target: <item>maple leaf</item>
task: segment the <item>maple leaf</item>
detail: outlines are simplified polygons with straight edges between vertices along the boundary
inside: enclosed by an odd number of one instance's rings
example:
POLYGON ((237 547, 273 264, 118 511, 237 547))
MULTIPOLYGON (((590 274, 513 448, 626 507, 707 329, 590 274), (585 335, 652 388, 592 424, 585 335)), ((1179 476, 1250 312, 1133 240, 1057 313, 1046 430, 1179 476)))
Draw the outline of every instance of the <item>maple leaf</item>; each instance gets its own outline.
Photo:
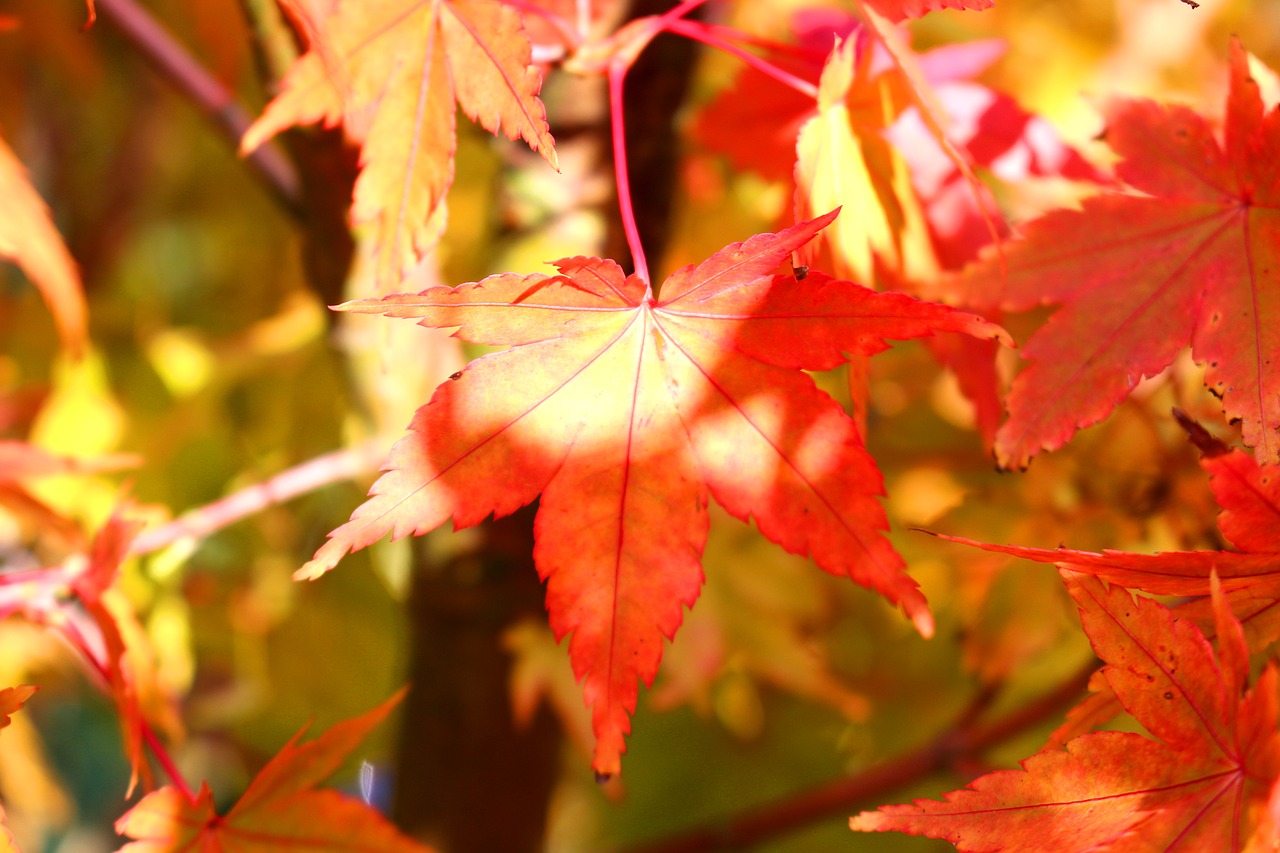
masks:
POLYGON ((833 369, 850 353, 872 354, 887 347, 884 337, 909 338, 947 330, 994 338, 1004 332, 979 318, 896 293, 880 293, 812 271, 803 282, 772 270, 835 217, 836 211, 776 234, 760 234, 671 275, 656 301, 645 282, 608 260, 580 257, 560 260, 560 276, 501 274, 478 283, 348 303, 340 309, 418 319, 423 326, 454 327, 462 340, 512 348, 477 360, 440 386, 391 453, 371 496, 295 576, 317 578, 348 552, 384 537, 426 533, 451 517, 456 528, 474 525, 490 514, 503 516, 543 495, 535 525, 535 563, 546 582, 551 625, 559 639, 571 632, 570 656, 594 715, 597 772, 616 773, 637 697, 636 679, 653 682, 665 638, 672 637, 703 583, 700 562, 708 530, 707 492, 738 519, 754 519, 762 534, 790 552, 812 556, 822 569, 868 586, 903 608, 924 634, 932 630, 925 601, 881 531, 888 525, 880 504, 881 477, 849 417, 801 371, 833 369))
POLYGON ((869 285, 884 280, 886 270, 892 280, 922 280, 936 276, 937 266, 926 221, 913 187, 905 159, 882 133, 898 115, 905 100, 900 77, 891 70, 872 68, 876 52, 871 49, 864 31, 860 39, 851 37, 838 44, 825 64, 820 79, 816 114, 801 127, 795 143, 795 206, 798 217, 844 204, 863 213, 858 217, 846 217, 809 244, 801 257, 802 262, 869 285))
POLYGON ((1246 52, 1233 39, 1224 144, 1219 144, 1208 122, 1190 109, 1142 100, 1116 100, 1107 107, 1105 140, 1121 158, 1116 174, 1141 195, 1109 193, 1086 200, 1081 211, 1055 211, 1026 225, 1024 240, 1006 247, 1003 262, 993 257, 967 273, 971 287, 1004 288, 1003 308, 1020 312, 1048 302, 1062 305, 1021 351, 1028 364, 1015 379, 1006 403, 1010 415, 996 437, 997 458, 1003 467, 1023 467, 1036 452, 1061 446, 1077 429, 1099 421, 1145 377, 1160 373, 1189 342, 1195 360, 1207 364, 1206 383, 1221 399, 1228 419, 1242 421, 1244 440, 1264 462, 1280 462, 1280 287, 1275 286, 1280 261, 1280 116, 1274 108, 1265 115, 1257 84, 1249 77, 1246 52))
POLYGON ((1096 732, 1072 740, 1064 750, 1045 750, 1022 762, 1022 770, 988 773, 940 802, 923 800, 862 813, 851 820, 853 830, 895 830, 949 840, 962 851, 1106 849, 1110 851, 1209 850, 1238 853, 1252 832, 1280 770, 1280 736, 1277 732, 1277 668, 1269 663, 1252 689, 1247 689, 1249 658, 1242 632, 1218 589, 1213 596, 1220 649, 1216 656, 1200 630, 1158 603, 1086 575, 1063 572, 1068 589, 1079 606, 1083 627, 1098 655, 1107 662, 1102 674, 1128 711, 1156 740, 1127 732, 1096 732))
POLYGON ((63 345, 73 354, 82 353, 87 335, 87 314, 81 282, 75 265, 51 219, 44 201, 31 185, 21 164, 7 145, 0 138, 0 196, 5 202, 0 208, 0 257, 18 265, 38 290, 52 313, 63 345))
POLYGON ((353 217, 357 223, 372 223, 378 252, 378 282, 397 282, 437 239, 443 226, 443 200, 454 176, 455 111, 458 107, 487 130, 524 140, 555 168, 558 164, 539 94, 542 76, 531 62, 531 49, 519 12, 493 0, 341 0, 322 10, 302 0, 289 0, 286 4, 306 29, 312 44, 282 80, 283 89, 242 139, 241 150, 246 153, 287 126, 322 121, 331 127, 341 119, 349 136, 361 145, 361 171, 354 188, 353 217))
MULTIPOLYGON (((773 180, 795 179, 796 216, 800 219, 841 204, 859 210, 806 248, 798 261, 871 286, 888 285, 990 317, 998 306, 932 285, 939 267, 960 269, 1003 228, 994 200, 956 161, 958 154, 1010 181, 1052 175, 1088 181, 1102 177, 1042 119, 1021 109, 1011 97, 971 81, 1004 52, 1003 42, 987 40, 940 47, 917 55, 901 44, 892 56, 851 16, 836 10, 796 12, 791 22, 799 43, 794 54, 775 50, 769 60, 800 79, 819 82, 814 99, 750 67, 696 118, 691 132, 702 144, 725 155, 733 165, 773 180), (938 144, 937 129, 922 113, 934 101, 946 115, 946 137, 956 150, 949 154, 938 144), (906 59, 919 68, 920 83, 931 95, 913 94, 911 79, 900 65, 906 59), (760 129, 756 134, 735 132, 744 125, 760 129), (832 51, 833 33, 845 38, 832 51)), ((979 430, 989 445, 1003 416, 993 343, 965 338, 930 339, 928 348, 957 376, 965 396, 974 402, 979 430)))
POLYGON ((135 840, 121 847, 121 853, 165 853, 197 849, 230 853, 293 849, 339 853, 366 851, 425 853, 431 848, 404 836, 373 807, 334 790, 316 790, 314 786, 335 772, 372 729, 381 723, 403 696, 404 690, 358 718, 338 723, 310 743, 296 745, 306 730, 305 725, 256 776, 234 806, 224 815, 217 814, 207 783, 194 798, 171 786, 151 792, 115 823, 116 832, 135 840))
POLYGON ((0 689, 0 730, 11 724, 10 716, 20 710, 28 699, 37 691, 37 687, 26 685, 0 689))
POLYGON ((750 67, 694 118, 691 133, 702 145, 725 156, 736 168, 753 171, 770 180, 796 180, 798 212, 808 215, 842 204, 858 209, 862 215, 841 220, 822 240, 831 243, 834 265, 815 261, 820 268, 869 285, 887 271, 893 280, 929 281, 938 263, 957 268, 977 256, 978 249, 990 241, 999 212, 937 141, 901 62, 905 59, 918 68, 921 83, 945 116, 946 137, 972 164, 986 167, 1010 182, 1043 175, 1095 181, 1103 178, 1040 117, 1025 111, 1009 96, 972 81, 1006 51, 1003 41, 992 39, 945 46, 917 54, 901 44, 891 56, 852 15, 835 10, 802 9, 791 17, 796 47, 778 46, 766 55, 772 64, 801 80, 817 83, 815 98, 750 67), (746 125, 759 130, 749 135, 736 131, 746 125), (979 196, 987 201, 986 213, 976 206, 979 196))

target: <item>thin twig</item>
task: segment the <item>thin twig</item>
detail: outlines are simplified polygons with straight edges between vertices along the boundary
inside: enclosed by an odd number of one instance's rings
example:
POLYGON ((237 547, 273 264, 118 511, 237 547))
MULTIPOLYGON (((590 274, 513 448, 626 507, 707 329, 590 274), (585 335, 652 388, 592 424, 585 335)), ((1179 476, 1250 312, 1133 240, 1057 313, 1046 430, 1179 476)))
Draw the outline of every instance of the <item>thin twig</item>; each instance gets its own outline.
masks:
MULTIPOLYGON (((252 121, 251 117, 222 83, 206 70, 152 15, 133 0, 97 0, 98 16, 118 30, 155 70, 204 113, 236 148, 252 121)), ((302 215, 299 179, 291 163, 274 147, 265 146, 245 158, 248 165, 282 206, 294 216, 302 215)))
POLYGON ((173 521, 142 533, 134 540, 131 550, 132 554, 143 554, 155 551, 183 538, 200 539, 232 523, 262 510, 337 481, 354 478, 374 471, 386 454, 388 443, 386 438, 375 438, 354 447, 310 459, 271 478, 192 511, 173 521))
MULTIPOLYGON (((1099 664, 1093 661, 1047 694, 985 725, 975 721, 953 725, 924 745, 849 778, 840 779, 765 806, 753 808, 715 824, 696 828, 658 841, 629 849, 626 853, 718 853, 746 848, 798 829, 826 816, 848 812, 864 802, 881 802, 894 790, 906 787, 983 752, 1041 722, 1073 700, 1086 688, 1089 677, 1099 664)), ((971 706, 961 713, 960 720, 972 717, 971 706)))

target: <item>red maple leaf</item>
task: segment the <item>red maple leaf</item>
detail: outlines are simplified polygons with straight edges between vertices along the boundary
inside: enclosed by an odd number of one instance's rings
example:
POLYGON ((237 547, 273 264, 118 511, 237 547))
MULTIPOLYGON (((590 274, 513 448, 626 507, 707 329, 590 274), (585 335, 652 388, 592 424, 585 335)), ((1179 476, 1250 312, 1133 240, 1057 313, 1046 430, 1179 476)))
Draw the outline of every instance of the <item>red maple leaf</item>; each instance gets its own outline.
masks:
POLYGON ((312 44, 284 77, 281 91, 242 139, 242 151, 249 151, 288 126, 322 121, 329 127, 341 121, 348 135, 361 146, 361 171, 354 190, 353 219, 373 225, 378 255, 378 281, 396 283, 436 240, 443 226, 443 200, 454 175, 455 112, 459 108, 488 131, 523 139, 554 167, 557 161, 539 93, 542 75, 531 63, 531 47, 518 11, 492 0, 461 0, 377 2, 370 0, 339 0, 325 4, 289 0, 286 4, 308 32, 312 44))
POLYGON ((1079 607, 1084 629, 1098 655, 1107 662, 1102 674, 1125 708, 1156 740, 1128 732, 1108 731, 1083 735, 1060 749, 1047 749, 1022 762, 1022 770, 988 773, 940 802, 923 800, 864 813, 850 820, 854 830, 894 830, 950 840, 962 851, 1103 849, 1110 851, 1207 850, 1239 853, 1260 828, 1260 813, 1280 772, 1276 665, 1268 664, 1255 686, 1248 690, 1249 657, 1240 625, 1230 613, 1224 597, 1215 588, 1214 609, 1220 648, 1217 655, 1196 626, 1176 618, 1165 606, 1089 576, 1063 572, 1068 588, 1079 607))
POLYGON ((1220 144, 1207 120, 1189 109, 1141 100, 1118 100, 1108 105, 1105 139, 1121 159, 1116 174, 1142 195, 1110 193, 1087 200, 1080 211, 1056 211, 1030 223, 1021 242, 1007 246, 1003 261, 993 258, 967 273, 970 287, 1004 292, 1003 308, 1021 312, 1049 302, 1062 306, 1021 350, 1029 365, 1017 375, 1007 401, 1009 419, 997 433, 996 452, 1002 467, 1023 467, 1036 452, 1061 446, 1079 428, 1099 421, 1145 377, 1160 373, 1189 342, 1195 361, 1207 364, 1206 383, 1221 399, 1228 419, 1241 421, 1245 442, 1266 462, 1280 462, 1280 291, 1280 112, 1265 112, 1257 84, 1249 76, 1246 52, 1233 40, 1224 142, 1220 144))
POLYGON ((735 517, 754 520, 763 534, 790 552, 812 556, 821 568, 868 586, 902 607, 926 635, 933 625, 923 598, 881 531, 888 525, 878 501, 883 482, 848 415, 801 371, 833 369, 850 353, 872 354, 886 348, 885 338, 910 338, 947 330, 994 338, 1004 333, 979 318, 896 293, 880 293, 812 271, 803 282, 772 271, 837 215, 834 211, 818 219, 728 246, 700 264, 676 271, 655 300, 647 283, 608 260, 580 257, 560 260, 558 276, 501 274, 476 283, 345 304, 342 309, 418 319, 425 326, 453 328, 464 341, 512 348, 477 360, 440 386, 391 453, 371 497, 297 575, 316 578, 348 552, 384 537, 425 533, 452 517, 456 528, 510 513, 542 495, 536 526, 535 562, 548 587, 550 622, 558 638, 573 632, 569 653, 594 715, 597 772, 617 773, 638 692, 636 678, 652 683, 666 638, 672 637, 703 583, 700 562, 708 529, 708 492, 735 517))
POLYGON ((210 789, 205 784, 194 798, 171 786, 150 793, 115 823, 116 832, 136 840, 121 847, 121 853, 165 853, 193 850, 239 853, 269 850, 304 850, 325 853, 356 853, 360 851, 427 853, 430 848, 403 835, 370 805, 331 789, 316 790, 314 786, 335 772, 372 729, 381 723, 403 696, 403 690, 379 706, 357 718, 339 723, 311 742, 297 746, 306 726, 293 737, 253 780, 239 800, 224 816, 216 813, 210 789))

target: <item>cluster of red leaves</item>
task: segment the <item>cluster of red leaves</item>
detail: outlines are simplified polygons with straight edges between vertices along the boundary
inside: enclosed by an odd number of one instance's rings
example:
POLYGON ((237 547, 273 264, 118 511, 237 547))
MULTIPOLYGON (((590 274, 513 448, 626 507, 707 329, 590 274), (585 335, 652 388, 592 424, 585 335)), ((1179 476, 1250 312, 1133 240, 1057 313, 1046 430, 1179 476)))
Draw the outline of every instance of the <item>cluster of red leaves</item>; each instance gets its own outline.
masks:
MULTIPOLYGON (((799 45, 771 51, 774 63, 815 86, 811 97, 751 67, 697 116, 692 135, 706 147, 726 156, 733 165, 776 181, 794 182, 796 217, 810 217, 842 204, 859 213, 842 219, 800 251, 800 262, 873 287, 907 290, 996 319, 997 302, 978 291, 938 285, 940 270, 960 270, 996 234, 1006 233, 990 194, 974 181, 969 166, 989 169, 1008 182, 1053 175, 1087 182, 1104 179, 1041 118, 1025 111, 1009 96, 972 81, 1004 53, 1004 45, 994 40, 943 46, 919 55, 902 48, 893 56, 855 18, 834 10, 801 10, 791 20, 799 45), (905 55, 950 119, 942 139, 913 80, 899 60, 905 55), (759 135, 735 132, 743 125, 764 129, 759 135), (832 50, 832 33, 844 39, 832 50)), ((978 430, 989 443, 1003 415, 994 342, 965 338, 937 338, 926 342, 940 362, 956 374, 963 392, 974 403, 978 430)))
POLYGON ((1146 850, 1151 849, 1274 850, 1280 843, 1280 743, 1277 738, 1277 674, 1273 661, 1248 688, 1249 656, 1279 639, 1280 479, 1277 475, 1277 332, 1276 152, 1280 142, 1280 111, 1265 109, 1242 47, 1233 41, 1224 142, 1220 145, 1207 121, 1188 109, 1120 100, 1108 106, 1107 142, 1123 157, 1117 173, 1144 196, 1117 193, 1089 200, 1080 212, 1055 212, 1027 226, 1027 239, 1006 248, 1007 279, 999 280, 994 260, 966 272, 966 285, 1003 291, 1006 307, 1021 310, 1044 300, 1065 304, 1023 351, 1034 363, 1018 376, 1008 402, 1010 417, 996 439, 1001 463, 1021 466, 1038 450, 1060 446, 1077 428, 1102 418, 1143 376, 1158 373, 1189 340, 1196 359, 1208 362, 1207 381, 1256 454, 1230 450, 1185 418, 1220 510, 1219 531, 1238 551, 1165 552, 1151 555, 996 545, 948 536, 951 541, 1059 566, 1080 609, 1084 630, 1106 665, 1091 681, 1091 693, 1050 740, 1050 747, 1023 762, 1023 770, 991 773, 938 801, 890 807, 852 819, 855 830, 897 830, 947 839, 963 850, 1004 850, 1031 846, 1070 849, 1146 850), (1089 730, 1125 710, 1156 738, 1089 730), (1191 598, 1173 610, 1127 590, 1191 598))
MULTIPOLYGON (((594 713, 597 772, 617 772, 639 681, 652 681, 662 650, 698 593, 708 494, 783 547, 879 591, 929 631, 927 611, 899 559, 878 535, 887 524, 877 503, 880 480, 851 420, 795 370, 829 369, 851 354, 871 355, 883 340, 962 330, 982 340, 998 336, 980 320, 893 294, 884 297, 816 272, 802 283, 773 271, 787 256, 818 257, 865 279, 885 270, 893 282, 919 280, 902 259, 922 255, 903 244, 913 217, 929 227, 927 195, 899 185, 901 178, 928 168, 890 167, 868 172, 869 187, 855 196, 897 199, 901 206, 882 205, 881 234, 837 235, 832 243, 865 259, 845 265, 835 253, 802 254, 832 214, 730 247, 668 279, 659 296, 611 262, 587 257, 561 260, 559 276, 499 274, 482 282, 342 305, 452 329, 465 341, 512 348, 480 360, 440 387, 392 453, 370 499, 298 575, 315 579, 346 553, 383 537, 425 533, 451 518, 457 528, 510 512, 542 495, 535 558, 548 587, 548 607, 557 637, 571 634, 570 655, 594 713)), ((1028 357, 1053 352, 1051 365, 1032 365, 1016 380, 996 446, 1001 464, 1016 465, 1100 414, 1081 394, 1101 399, 1120 376, 1128 386, 1161 368, 1188 337, 1170 317, 1202 318, 1217 332, 1199 332, 1196 355, 1207 357, 1234 416, 1242 393, 1259 404, 1244 414, 1247 441, 1265 444, 1271 334, 1262 279, 1274 247, 1264 213, 1272 132, 1238 46, 1234 52, 1226 148, 1219 150, 1207 123, 1189 111, 1121 101, 1110 107, 1108 139, 1123 158, 1118 176, 1159 199, 1116 193, 1091 201, 1083 213, 1055 213, 1027 227, 1028 238, 954 279, 943 292, 963 304, 1023 311, 1071 286, 1116 306, 1114 278, 1144 272, 1121 311, 1082 301, 1081 322, 1119 313, 1118 327, 1101 338, 1103 348, 1125 346, 1132 359, 1120 363, 1053 337, 1061 317, 1032 339, 1028 357), (1243 309, 1254 355, 1223 349, 1243 309), (1163 298, 1181 301, 1175 312, 1149 310, 1163 298), (1243 252, 1213 242, 1243 234, 1243 252), (1012 440, 1028 424, 1053 432, 1012 440), (1159 239, 1166 264, 1147 260, 1159 239), (1110 250, 1115 262, 1082 264, 1110 250), (1041 368, 1062 376, 1040 381, 1041 368), (1085 224, 1102 215, 1110 227, 1085 224), (1083 352, 1077 365, 1062 352, 1083 352)), ((899 161, 889 145, 889 121, 918 99, 919 80, 850 38, 822 64, 816 100, 789 107, 798 142, 797 208, 809 212, 833 162, 899 161), (829 139, 840 128, 853 145, 835 153, 804 141, 829 139)), ((395 99, 443 92, 430 75, 457 72, 428 51, 411 80, 394 86, 380 76, 376 99, 367 94, 366 41, 336 26, 345 5, 305 19, 314 47, 294 70, 312 82, 288 85, 259 129, 318 119, 341 121, 362 146, 366 174, 376 174, 382 134, 371 114, 408 115, 395 99)), ((1006 116, 997 126, 1013 129, 1000 144, 974 133, 937 185, 956 187, 969 161, 992 163, 1028 138, 1030 119, 1000 97, 972 99, 974 117, 1006 116)), ((546 154, 535 83, 513 91, 510 80, 534 78, 520 52, 498 91, 512 112, 505 121, 457 99, 491 129, 503 126, 546 154)), ((393 276, 415 255, 399 248, 414 171, 402 161, 393 169, 402 193, 379 241, 395 255, 386 271, 393 276)), ((417 167, 451 170, 451 141, 425 146, 417 124, 409 132, 417 167)), ((1077 155, 1060 145, 1045 157, 1055 173, 1095 176, 1077 155)), ((618 37, 580 65, 601 69, 645 39, 618 37)), ((965 215, 970 225, 931 227, 928 240, 945 248, 940 233, 975 233, 973 223, 988 216, 978 196, 965 215)), ((425 25, 430 45, 459 9, 445 3, 425 25)), ((959 65, 981 68, 985 48, 975 46, 959 65)), ((980 389, 989 402, 997 385, 988 366, 980 389)), ((990 351, 951 357, 973 369, 990 351)), ((801 54, 791 65, 802 76, 818 69, 801 54)), ((428 213, 439 208, 439 190, 422 193, 428 213)), ((791 154, 750 158, 765 169, 791 154)), ((400 18, 377 34, 409 32, 400 18)), ((1023 157, 1024 175, 1045 166, 1023 157)), ((895 6, 890 18, 925 10, 895 6)), ((936 84, 956 77, 935 69, 936 84)))
MULTIPOLYGON (((1001 466, 1018 467, 1105 416, 1143 377, 1158 374, 1187 343, 1262 466, 1243 453, 1215 453, 1204 460, 1222 509, 1221 530, 1241 551, 1141 555, 966 544, 1059 565, 1104 668, 1052 748, 935 803, 888 807, 853 819, 856 830, 898 830, 950 839, 963 850, 1052 847, 1271 849, 1277 829, 1276 669, 1271 665, 1248 687, 1249 652, 1280 638, 1276 463, 1280 462, 1277 297, 1280 112, 1265 109, 1242 48, 1233 42, 1224 138, 1190 109, 1117 99, 1107 107, 1107 141, 1121 159, 1116 173, 1134 192, 1111 192, 1027 224, 1023 237, 938 285, 937 272, 969 257, 984 230, 998 231, 981 191, 956 208, 974 164, 991 165, 1027 139, 1030 119, 1000 97, 952 98, 974 129, 995 115, 1004 135, 947 137, 925 106, 920 87, 942 89, 983 65, 986 47, 959 48, 913 72, 885 25, 941 8, 985 9, 991 0, 856 0, 881 49, 853 36, 819 61, 800 52, 790 69, 813 86, 813 97, 786 96, 781 151, 728 149, 759 169, 795 171, 799 225, 734 244, 668 277, 659 292, 607 259, 563 258, 558 276, 503 274, 459 286, 349 303, 341 309, 407 318, 504 351, 477 360, 438 389, 392 452, 370 498, 297 575, 315 579, 350 551, 379 540, 509 513, 541 496, 535 554, 556 636, 571 636, 569 653, 593 713, 598 773, 617 773, 638 692, 699 592, 709 497, 783 547, 883 594, 928 634, 933 624, 923 598, 885 537, 880 475, 852 419, 805 374, 884 350, 887 341, 956 331, 988 343, 1005 337, 989 320, 900 293, 877 293, 847 279, 924 287, 973 310, 1063 306, 1027 344, 994 445, 1001 466), (823 249, 805 247, 837 217, 825 194, 852 162, 862 183, 839 194, 879 199, 872 230, 836 229, 823 249), (893 136, 914 132, 900 117, 918 109, 916 135, 940 143, 934 166, 909 162, 893 136), (1123 708, 1154 736, 1086 730, 1123 708), (1126 589, 1199 598, 1173 612, 1126 589), (800 279, 777 269, 792 256, 829 267, 800 279)), ((246 151, 294 123, 340 124, 362 152, 352 218, 373 225, 379 281, 396 283, 440 235, 444 196, 453 179, 455 109, 556 162, 529 38, 516 8, 487 0, 280 0, 310 43, 244 144, 246 151)), ((216 816, 207 786, 194 796, 177 786, 154 791, 118 823, 136 851, 259 843, 414 848, 362 803, 312 789, 390 709, 394 700, 304 746, 286 745, 226 816, 216 816)), ((103 602, 135 531, 116 518, 97 537, 85 563, 3 576, 0 616, 16 611, 60 629, 81 649, 116 698, 134 771, 145 776, 145 727, 117 613, 103 602)), ((0 254, 20 265, 43 293, 72 352, 84 343, 84 308, 73 266, 16 160, 0 146, 0 254)), ((578 70, 615 73, 669 20, 648 20, 595 44, 569 38, 578 70)), ((992 427, 996 387, 990 345, 958 357, 992 427)), ((1021 172, 1094 176, 1069 148, 1053 145, 1045 165, 1032 156, 1021 172)), ((31 451, 0 447, 0 487, 52 462, 31 451)), ((563 25, 565 3, 519 4, 563 25)), ((0 690, 0 722, 30 695, 0 690)))

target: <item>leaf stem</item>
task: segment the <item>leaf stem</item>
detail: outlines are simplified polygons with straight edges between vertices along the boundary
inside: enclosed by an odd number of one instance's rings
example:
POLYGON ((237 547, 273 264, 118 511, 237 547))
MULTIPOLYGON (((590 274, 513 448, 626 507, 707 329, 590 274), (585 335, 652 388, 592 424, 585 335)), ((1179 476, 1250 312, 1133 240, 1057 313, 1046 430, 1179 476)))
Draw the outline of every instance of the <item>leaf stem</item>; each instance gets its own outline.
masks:
POLYGON ((1050 692, 985 725, 974 719, 974 708, 983 706, 989 697, 980 693, 949 727, 926 744, 848 778, 842 778, 776 802, 748 810, 715 824, 699 827, 659 841, 631 848, 625 853, 721 853, 751 846, 800 828, 826 816, 848 811, 864 801, 881 802, 889 792, 915 783, 952 766, 1037 725, 1081 694, 1099 663, 1093 659, 1050 692))
POLYGON ((610 102, 610 121, 616 185, 623 229, 632 258, 635 274, 646 283, 648 297, 653 293, 647 264, 636 221, 630 185, 625 140, 624 103, 623 99, 625 78, 630 65, 622 62, 610 63, 608 75, 610 102))
POLYGON ((680 19, 669 22, 666 27, 668 31, 687 37, 735 56, 762 73, 808 97, 816 99, 818 95, 818 86, 788 72, 760 57, 725 39, 714 29, 699 22, 680 19))
MULTIPOLYGON (((251 123, 251 117, 222 83, 200 65, 188 51, 144 9, 133 0, 97 0, 98 17, 109 22, 133 46, 154 69, 206 115, 235 147, 251 123)), ((245 158, 254 173, 283 208, 298 219, 303 216, 299 179, 292 165, 276 147, 264 147, 245 158)))
MULTIPOLYGON (((629 175, 625 138, 624 102, 623 98, 626 77, 640 51, 658 34, 668 32, 688 38, 738 57, 751 67, 808 97, 817 98, 817 86, 744 49, 724 35, 734 31, 687 20, 682 17, 702 5, 707 0, 685 0, 662 15, 649 19, 649 24, 632 49, 616 56, 609 64, 608 75, 610 102, 610 123, 615 174, 621 222, 636 275, 648 284, 648 294, 652 296, 652 282, 636 219, 629 175)), ((524 0, 510 0, 522 8, 524 0)))
MULTIPOLYGON (((647 284, 646 295, 652 299, 653 287, 636 220, 631 192, 626 152, 623 92, 626 75, 643 45, 616 59, 609 65, 610 118, 616 182, 623 228, 632 257, 635 274, 647 284)), ((702 5, 707 0, 686 0, 654 19, 649 29, 644 45, 657 35, 667 30, 682 17, 702 5)))
POLYGON ((142 736, 153 756, 165 772, 173 786, 189 801, 194 802, 196 798, 187 782, 178 769, 175 763, 151 727, 145 720, 141 720, 142 736))

